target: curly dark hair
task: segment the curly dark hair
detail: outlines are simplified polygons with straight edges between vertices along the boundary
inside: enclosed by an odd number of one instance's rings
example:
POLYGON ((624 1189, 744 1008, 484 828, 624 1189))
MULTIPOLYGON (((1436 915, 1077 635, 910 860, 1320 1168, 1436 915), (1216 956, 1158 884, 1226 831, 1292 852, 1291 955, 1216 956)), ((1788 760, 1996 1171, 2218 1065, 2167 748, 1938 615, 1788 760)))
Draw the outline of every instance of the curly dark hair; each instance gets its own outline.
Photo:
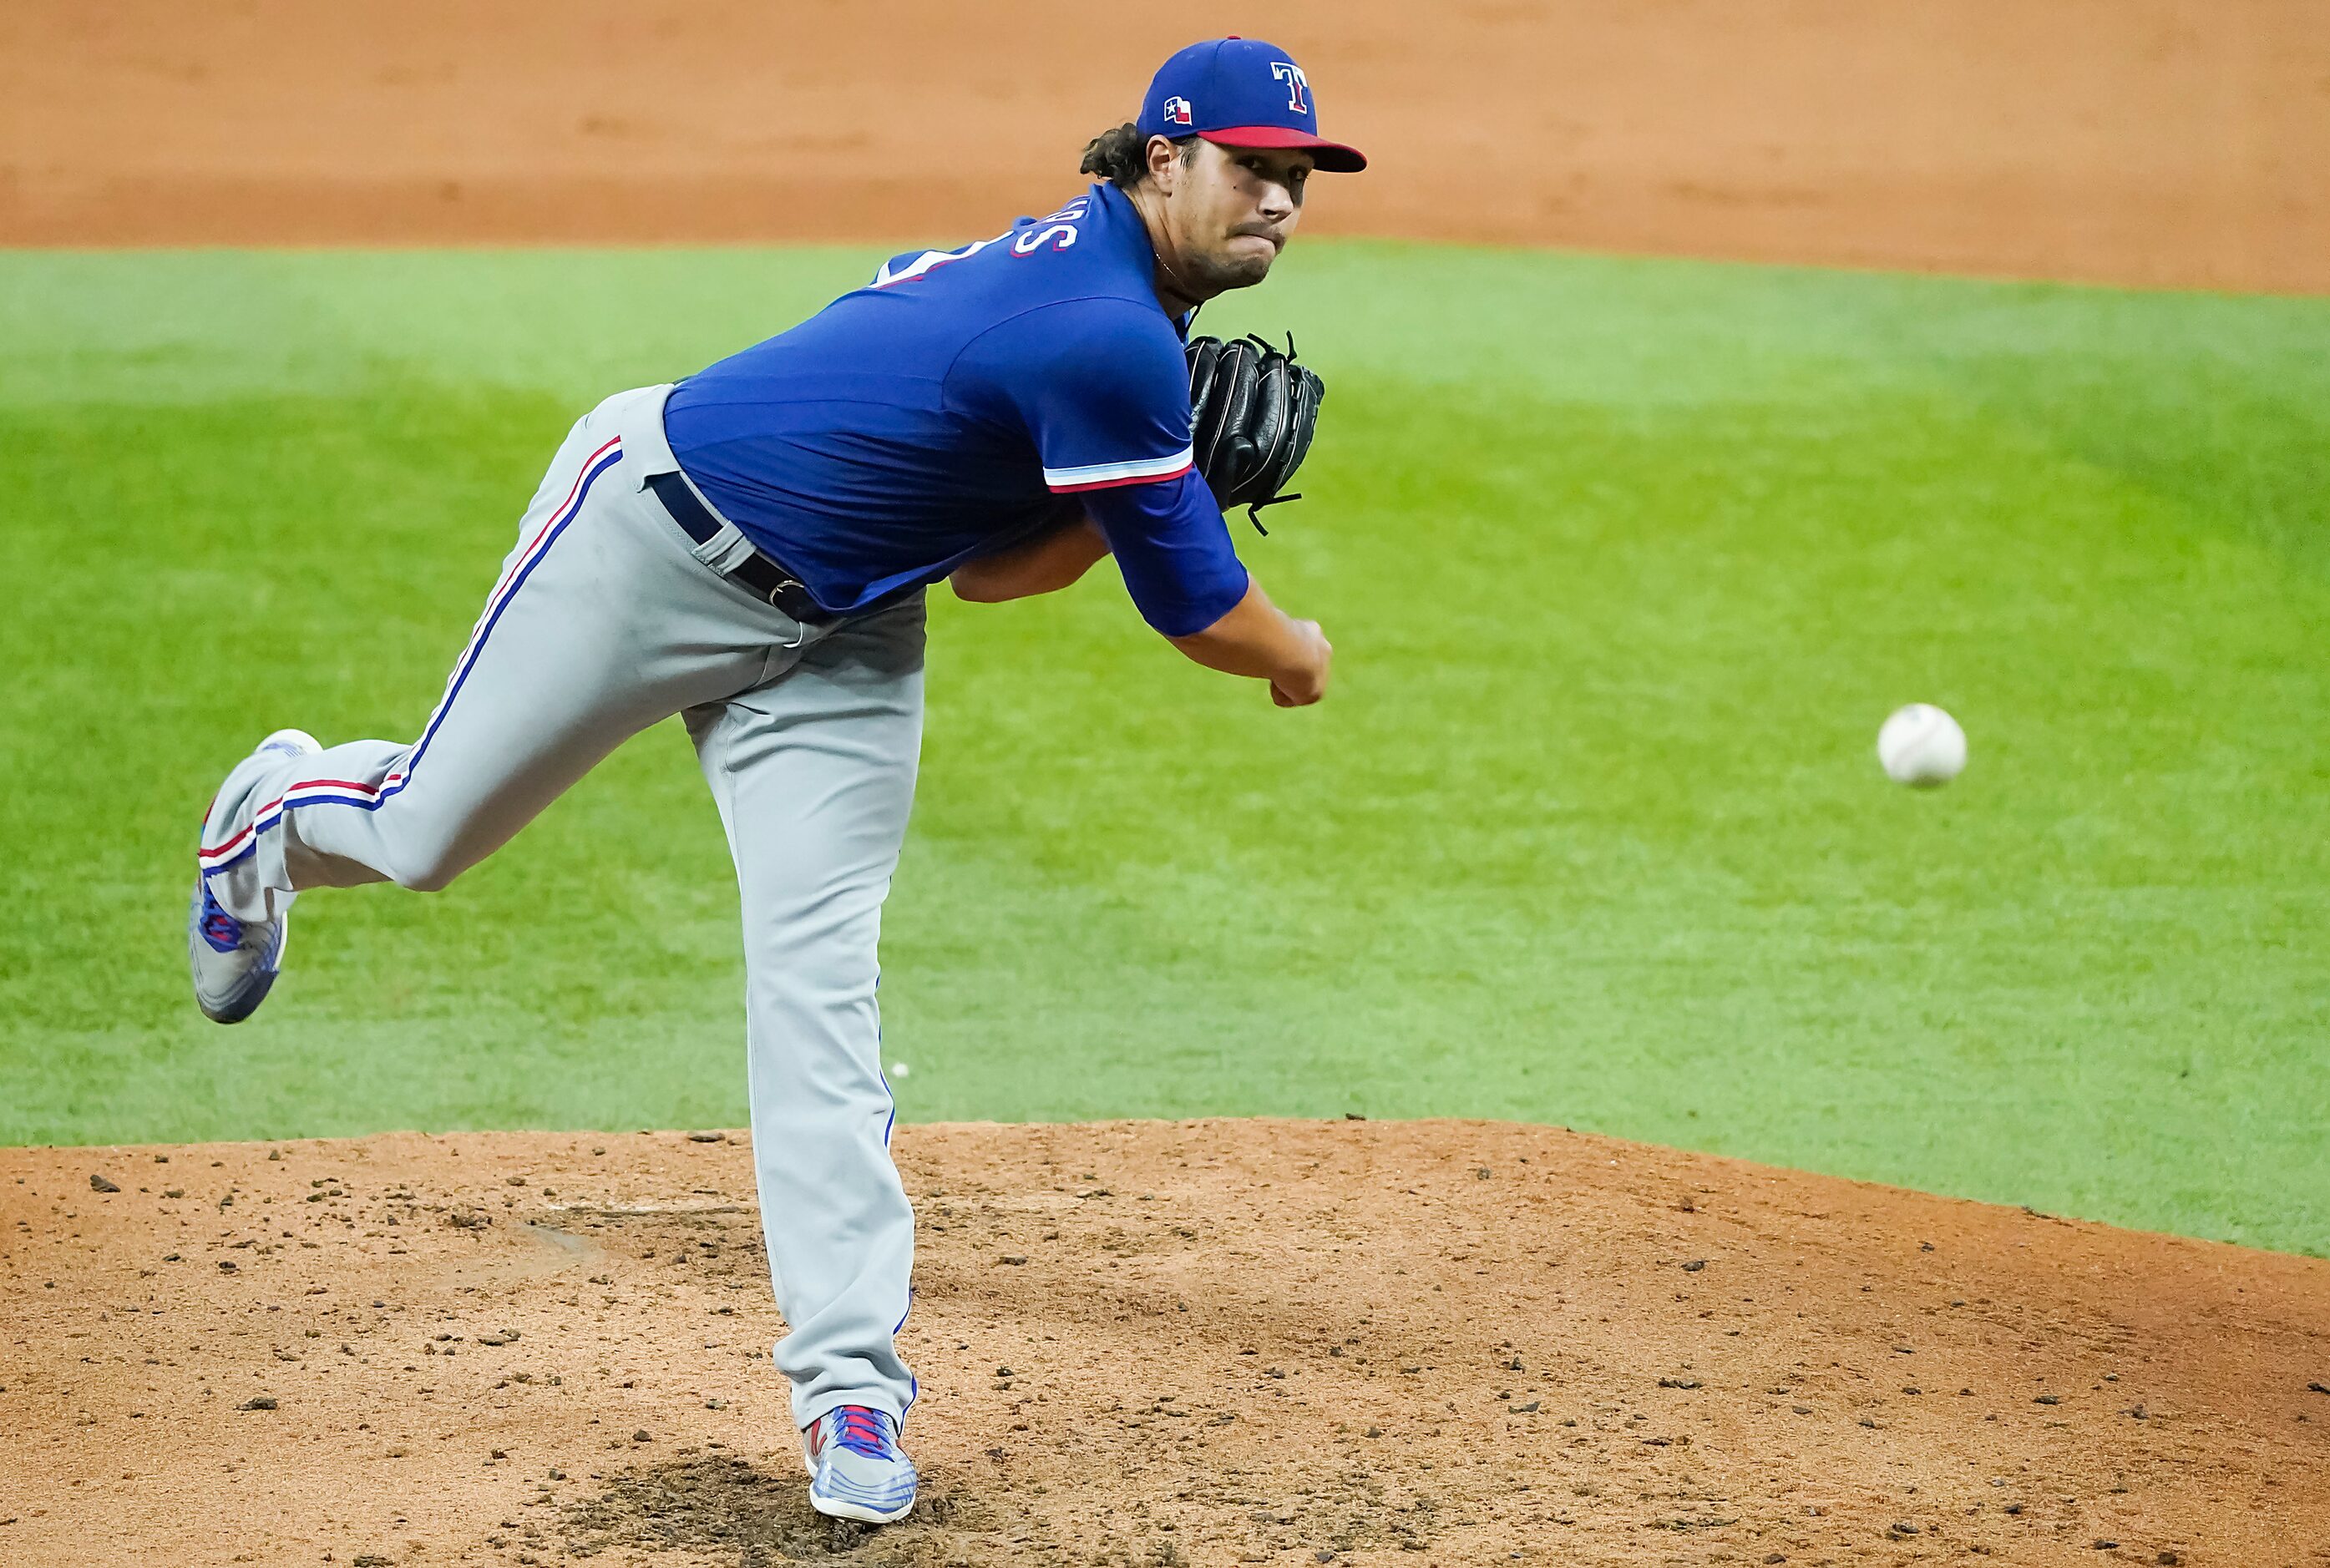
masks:
MULTIPOLYGON (((1078 172, 1102 176, 1121 188, 1131 188, 1147 175, 1146 146, 1149 137, 1130 121, 1100 134, 1086 146, 1078 172)), ((1186 163, 1194 156, 1198 137, 1192 137, 1172 138, 1186 163)))

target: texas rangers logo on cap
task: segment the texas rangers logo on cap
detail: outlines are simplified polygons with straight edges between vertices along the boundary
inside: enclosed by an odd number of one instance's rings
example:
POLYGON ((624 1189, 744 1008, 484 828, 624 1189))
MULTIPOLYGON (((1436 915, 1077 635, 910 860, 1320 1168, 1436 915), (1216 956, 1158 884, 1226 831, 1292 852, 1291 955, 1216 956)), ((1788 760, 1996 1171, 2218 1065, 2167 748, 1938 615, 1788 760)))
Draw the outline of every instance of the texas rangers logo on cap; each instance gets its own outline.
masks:
POLYGON ((1294 113, 1309 112, 1307 78, 1300 67, 1290 61, 1273 61, 1271 67, 1273 77, 1286 83, 1289 90, 1289 109, 1294 113))
POLYGON ((1366 157, 1350 146, 1323 139, 1318 133, 1315 99, 1303 70, 1284 51, 1264 42, 1232 36, 1193 44, 1174 54, 1159 69, 1144 98, 1137 127, 1142 134, 1178 139, 1194 135, 1227 146, 1300 149, 1310 153, 1318 170, 1354 173, 1366 167, 1366 157))

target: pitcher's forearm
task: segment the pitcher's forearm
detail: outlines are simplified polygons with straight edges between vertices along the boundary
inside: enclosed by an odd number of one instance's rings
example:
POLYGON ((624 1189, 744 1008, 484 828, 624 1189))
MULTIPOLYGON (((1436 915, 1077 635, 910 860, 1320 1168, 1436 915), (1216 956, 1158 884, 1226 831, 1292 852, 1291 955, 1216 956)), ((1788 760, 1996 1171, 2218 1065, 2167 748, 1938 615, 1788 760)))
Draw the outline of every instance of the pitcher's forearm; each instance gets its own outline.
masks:
POLYGON ((1054 591, 1070 586, 1110 551, 1106 541, 1087 516, 1051 529, 1006 551, 964 562, 949 578, 957 596, 971 602, 999 602, 1054 591))
POLYGON ((1321 672, 1322 643, 1314 628, 1288 617, 1274 606, 1257 581, 1250 580, 1247 590, 1236 607, 1202 632, 1170 639, 1186 656, 1202 666, 1223 673, 1270 681, 1274 684, 1298 686, 1317 678, 1321 672))

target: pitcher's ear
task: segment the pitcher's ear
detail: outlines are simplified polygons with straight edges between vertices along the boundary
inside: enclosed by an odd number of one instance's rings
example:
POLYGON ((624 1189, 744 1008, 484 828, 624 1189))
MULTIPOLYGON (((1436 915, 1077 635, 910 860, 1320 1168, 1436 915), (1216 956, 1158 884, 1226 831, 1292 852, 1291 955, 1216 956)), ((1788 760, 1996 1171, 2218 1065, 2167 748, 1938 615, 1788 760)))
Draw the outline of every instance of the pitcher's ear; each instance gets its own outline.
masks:
POLYGON ((1146 144, 1145 152, 1148 173, 1161 193, 1168 197, 1171 194, 1182 164, 1180 150, 1169 138, 1160 136, 1152 136, 1146 144))

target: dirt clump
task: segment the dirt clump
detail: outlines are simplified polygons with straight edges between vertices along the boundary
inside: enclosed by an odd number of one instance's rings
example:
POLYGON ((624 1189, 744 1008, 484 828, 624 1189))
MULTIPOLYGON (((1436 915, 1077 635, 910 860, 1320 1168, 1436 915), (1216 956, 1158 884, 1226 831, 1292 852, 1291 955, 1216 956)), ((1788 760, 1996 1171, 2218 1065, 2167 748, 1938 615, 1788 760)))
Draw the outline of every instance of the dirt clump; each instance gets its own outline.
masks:
POLYGON ((900 1128, 897 1154, 921 1218, 916 1308, 901 1337, 923 1390, 906 1428, 926 1486, 908 1520, 874 1531, 814 1515, 771 1346, 782 1330, 769 1294, 745 1137, 485 1134, 137 1149, 0 1150, 0 1561, 27 1568, 166 1556, 174 1563, 778 1563, 839 1558, 880 1568, 988 1564, 1833 1563, 1962 1559, 2249 1564, 2298 1560, 2330 1535, 2330 1263, 2076 1223, 1531 1127, 1473 1122, 1216 1122, 900 1128))

